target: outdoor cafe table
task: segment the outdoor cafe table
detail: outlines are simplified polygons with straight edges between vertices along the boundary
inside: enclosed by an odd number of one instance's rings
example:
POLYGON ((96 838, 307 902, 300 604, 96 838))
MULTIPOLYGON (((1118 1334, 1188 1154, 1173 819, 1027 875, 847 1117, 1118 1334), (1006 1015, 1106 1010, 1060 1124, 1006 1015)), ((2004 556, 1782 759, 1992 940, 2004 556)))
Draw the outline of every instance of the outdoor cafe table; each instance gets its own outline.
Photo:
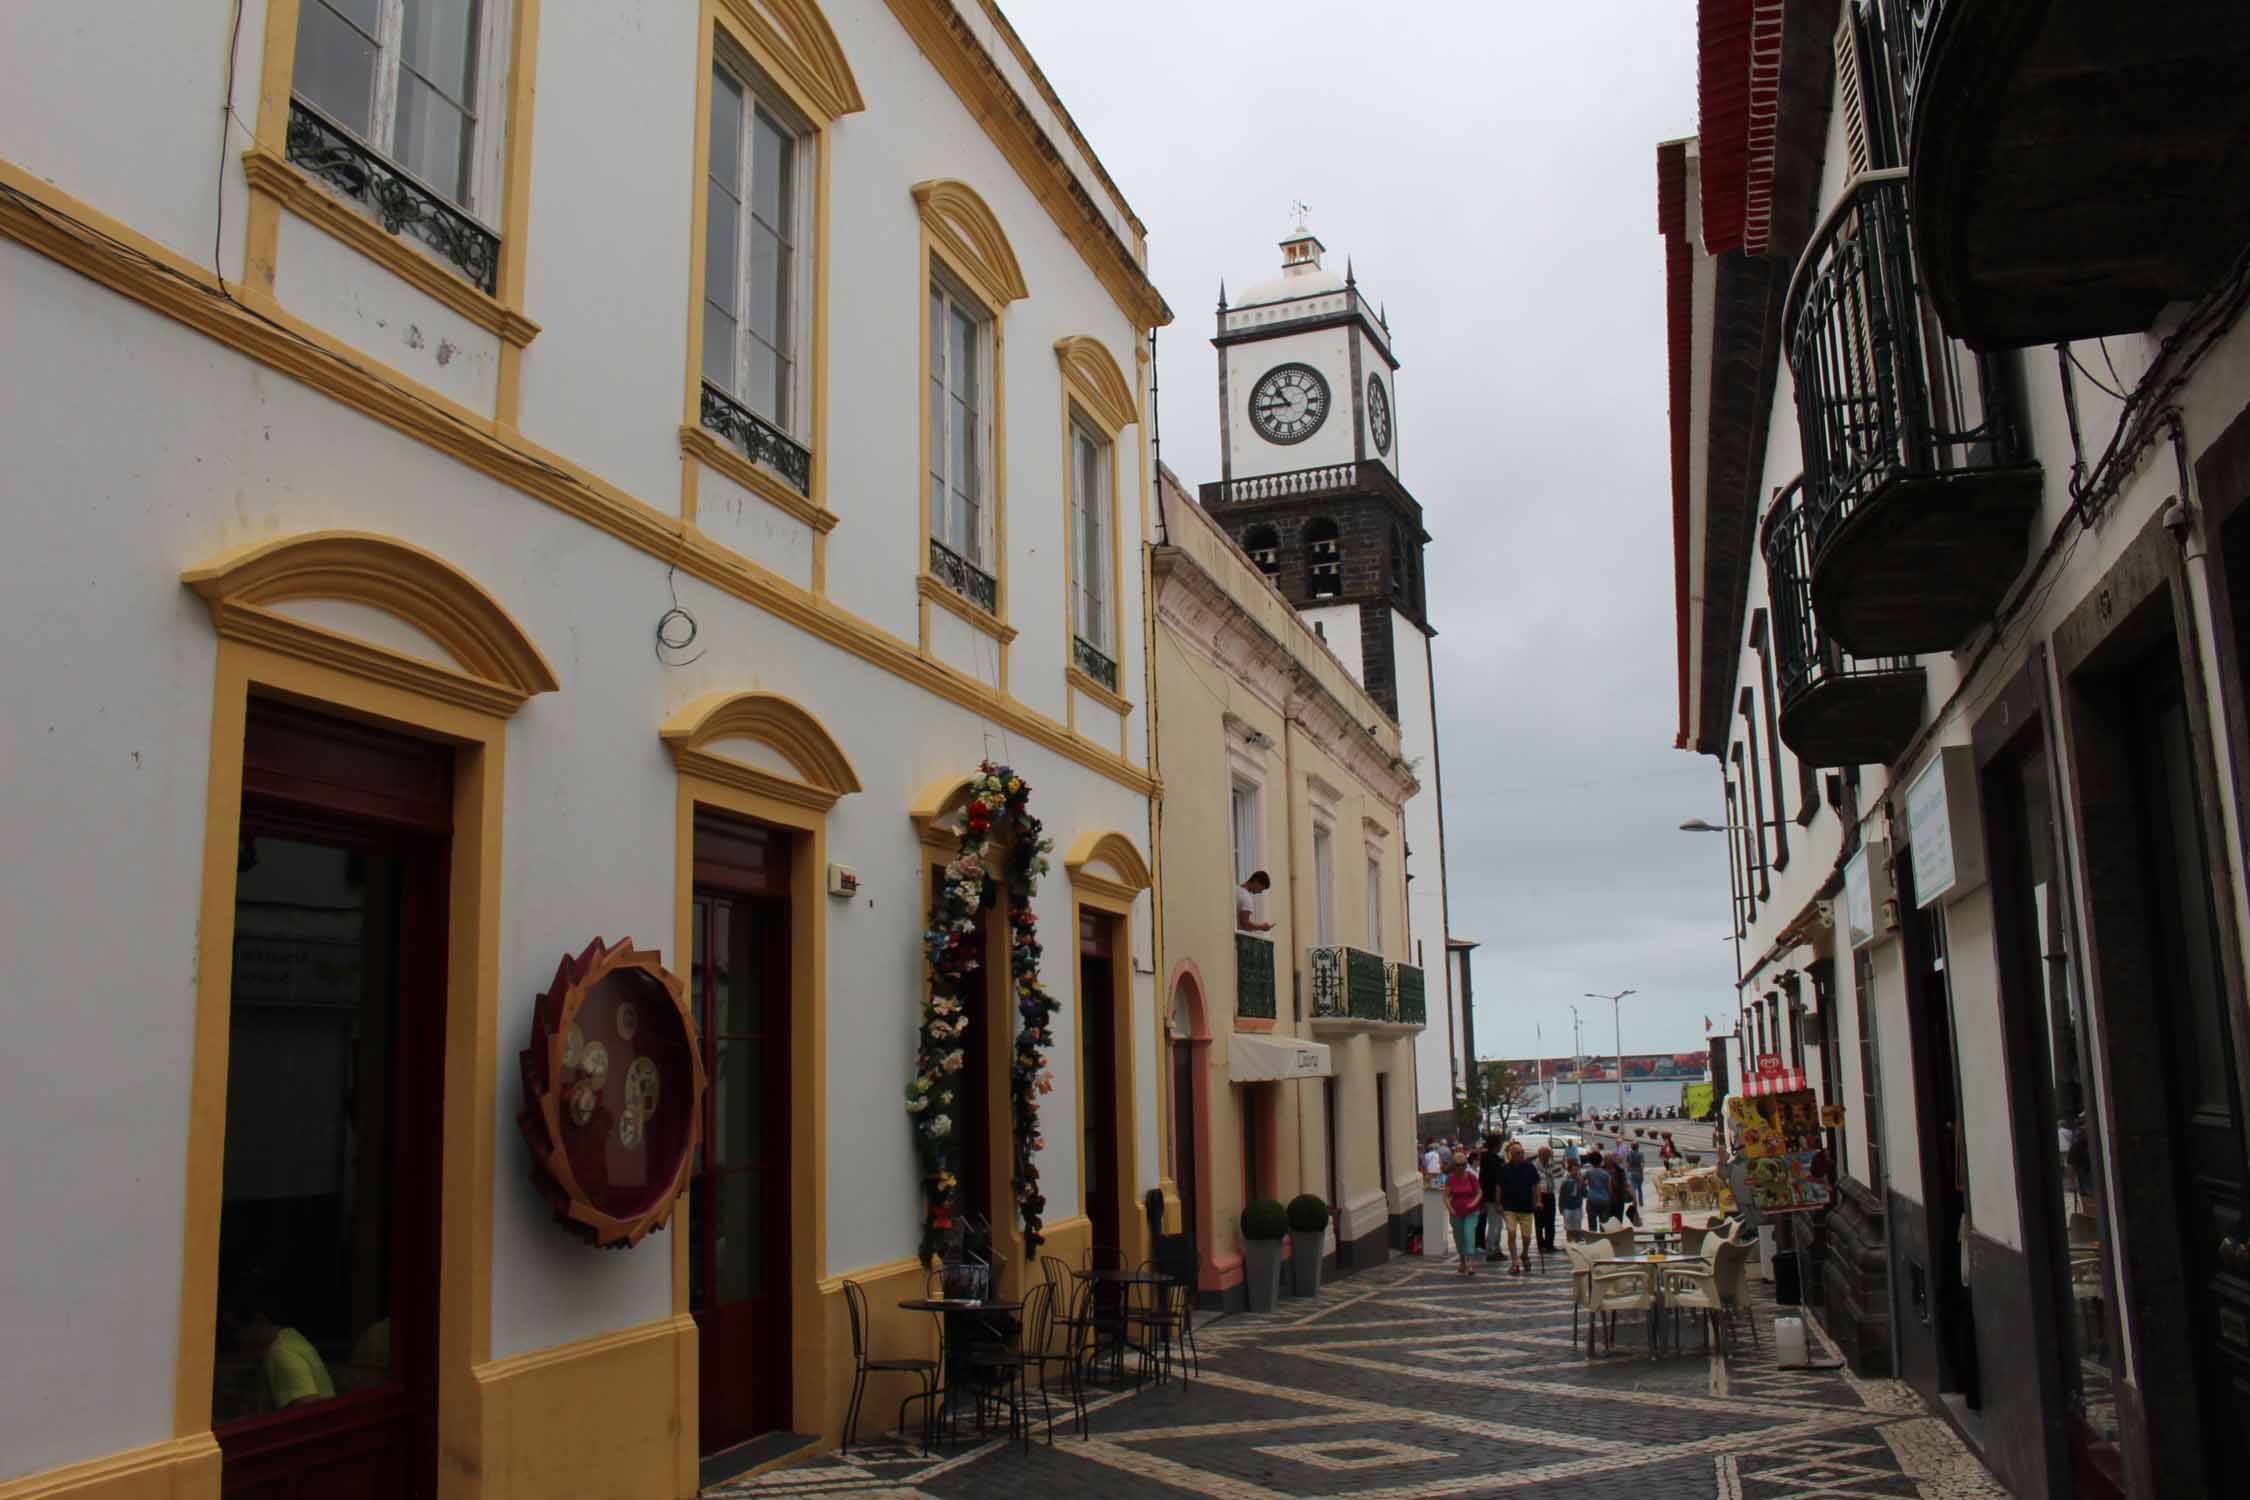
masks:
MULTIPOLYGON (((953 1323, 956 1318, 967 1319, 985 1316, 1007 1317, 1021 1312, 1024 1305, 1020 1300, 1002 1299, 919 1298, 902 1300, 897 1304, 902 1310, 928 1312, 938 1319, 940 1385, 929 1408, 929 1423, 934 1435, 937 1399, 946 1398, 949 1419, 957 1415, 949 1398, 955 1394, 955 1380, 953 1323)), ((972 1388, 969 1393, 973 1400, 975 1393, 972 1388)))

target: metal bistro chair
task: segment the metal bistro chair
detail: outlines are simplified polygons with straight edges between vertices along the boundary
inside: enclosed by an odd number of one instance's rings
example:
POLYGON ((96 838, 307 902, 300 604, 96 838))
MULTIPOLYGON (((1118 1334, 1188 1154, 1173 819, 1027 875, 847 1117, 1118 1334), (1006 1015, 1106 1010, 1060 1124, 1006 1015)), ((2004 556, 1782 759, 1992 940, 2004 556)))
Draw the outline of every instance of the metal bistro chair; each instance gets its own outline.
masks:
POLYGON ((1200 1354, 1195 1343, 1195 1304, 1197 1292, 1197 1255, 1193 1238, 1184 1234, 1160 1235, 1156 1240, 1155 1261, 1159 1269, 1179 1287, 1180 1341, 1195 1376, 1200 1376, 1200 1354))
POLYGON ((848 1452, 853 1441, 865 1391, 871 1373, 894 1373, 915 1375, 922 1389, 905 1397, 899 1406, 898 1429, 903 1437, 904 1411, 917 1400, 924 1403, 923 1427, 925 1448, 929 1445, 936 1406, 939 1366, 936 1360, 917 1358, 873 1359, 868 1356, 868 1321, 866 1293, 858 1282, 846 1278, 843 1283, 850 1326, 854 1364, 854 1383, 843 1434, 843 1451, 848 1452))
POLYGON ((1128 1329, 1140 1335, 1133 1343, 1139 1357, 1136 1372, 1136 1388, 1152 1377, 1159 1385, 1171 1373, 1175 1347, 1184 1341, 1184 1288, 1152 1260, 1141 1265, 1140 1273, 1155 1279, 1133 1286, 1126 1316, 1128 1329))
POLYGON ((972 1345, 968 1353, 968 1364, 974 1375, 980 1429, 987 1406, 1007 1402, 1010 1436, 1018 1438, 1027 1453, 1030 1445, 1029 1376, 1037 1371, 1038 1391, 1046 1419, 1048 1442, 1053 1443, 1053 1403, 1045 1383, 1046 1345, 1052 1334, 1052 1287, 1041 1281, 1026 1292, 1013 1348, 1001 1337, 972 1345))

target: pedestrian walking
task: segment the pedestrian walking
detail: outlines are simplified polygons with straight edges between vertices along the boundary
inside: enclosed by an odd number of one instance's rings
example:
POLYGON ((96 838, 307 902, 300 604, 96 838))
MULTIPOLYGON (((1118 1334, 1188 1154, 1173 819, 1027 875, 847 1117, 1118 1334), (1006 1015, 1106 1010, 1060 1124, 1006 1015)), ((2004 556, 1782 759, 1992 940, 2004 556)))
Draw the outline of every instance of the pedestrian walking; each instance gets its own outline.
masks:
POLYGON ((1623 1155, 1614 1153, 1606 1160, 1611 1190, 1610 1202, 1612 1216, 1621 1222, 1638 1223, 1639 1219, 1636 1196, 1633 1191, 1633 1180, 1627 1169, 1623 1155))
POLYGON ((1555 1249, 1555 1231, 1559 1189, 1563 1173, 1562 1165, 1556 1160, 1551 1146, 1542 1145, 1535 1154, 1534 1161, 1541 1177, 1541 1194, 1535 1213, 1535 1224, 1541 1254, 1553 1254, 1555 1249))
POLYGON ((1544 1189, 1538 1167, 1526 1157, 1520 1142, 1510 1142, 1500 1180, 1500 1204, 1503 1215, 1510 1274, 1525 1274, 1529 1269, 1529 1258, 1534 1245, 1536 1210, 1544 1189))
POLYGON ((1470 1263, 1471 1243, 1475 1218, 1482 1193, 1481 1181, 1472 1169, 1466 1151, 1456 1151, 1445 1184, 1452 1233, 1458 1256, 1457 1268, 1460 1275, 1474 1276, 1474 1270, 1470 1263))
POLYGON ((1645 1172, 1645 1162, 1640 1144, 1635 1140, 1625 1151, 1624 1168, 1630 1179, 1633 1199, 1636 1203, 1642 1198, 1645 1172))
POLYGON ((1611 1178, 1597 1150, 1588 1153, 1581 1172, 1586 1197, 1585 1214, 1588 1228, 1595 1233, 1600 1233, 1610 1213, 1611 1178))
POLYGON ((1494 1132, 1487 1136, 1486 1146, 1480 1166, 1479 1247, 1485 1250, 1487 1261, 1496 1262, 1502 1259, 1500 1232, 1500 1210, 1498 1199, 1502 1168, 1505 1164, 1503 1139, 1499 1132, 1494 1132))
POLYGON ((1567 1242, 1574 1242, 1582 1232, 1586 1194, 1586 1188, 1579 1163, 1568 1162, 1558 1186, 1558 1199, 1567 1242))

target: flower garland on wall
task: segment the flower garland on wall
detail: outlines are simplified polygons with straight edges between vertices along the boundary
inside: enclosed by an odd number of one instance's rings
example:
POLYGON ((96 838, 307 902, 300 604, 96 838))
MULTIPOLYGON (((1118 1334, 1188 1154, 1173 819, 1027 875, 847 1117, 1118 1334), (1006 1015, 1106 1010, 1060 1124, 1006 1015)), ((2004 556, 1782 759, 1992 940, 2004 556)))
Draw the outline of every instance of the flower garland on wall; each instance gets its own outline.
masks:
POLYGON ((1037 879, 1048 872, 1052 844, 1028 806, 1030 786, 1008 767, 986 760, 970 781, 960 853, 946 866, 923 941, 931 982, 923 1005, 914 1075, 906 1089, 906 1108, 913 1118, 926 1205, 919 1257, 926 1263, 941 1256, 945 1233, 956 1224, 960 1132, 958 1075, 966 1064, 971 1002, 984 961, 976 933, 976 914, 985 901, 987 846, 1006 840, 1001 882, 1008 895, 1010 984, 1018 1019, 1010 1076, 1013 1131, 1013 1187, 1028 1259, 1037 1259, 1046 1200, 1039 1190, 1039 1096, 1053 1091, 1044 1056, 1058 1004, 1039 983, 1041 953, 1031 901, 1037 879))

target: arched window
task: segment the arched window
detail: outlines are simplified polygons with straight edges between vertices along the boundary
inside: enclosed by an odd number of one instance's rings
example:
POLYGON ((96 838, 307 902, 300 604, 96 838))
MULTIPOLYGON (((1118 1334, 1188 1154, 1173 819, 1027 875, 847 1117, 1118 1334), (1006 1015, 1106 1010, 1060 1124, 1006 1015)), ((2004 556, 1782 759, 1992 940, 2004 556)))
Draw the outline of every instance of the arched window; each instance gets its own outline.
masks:
POLYGON ((1279 557, 1279 538, 1275 528, 1267 524, 1248 528, 1242 539, 1243 548, 1267 577, 1277 576, 1280 570, 1279 557))
POLYGON ((1341 555, 1337 522, 1330 518, 1320 517, 1308 522, 1304 533, 1308 554, 1310 593, 1313 597, 1333 597, 1341 593, 1341 555))

